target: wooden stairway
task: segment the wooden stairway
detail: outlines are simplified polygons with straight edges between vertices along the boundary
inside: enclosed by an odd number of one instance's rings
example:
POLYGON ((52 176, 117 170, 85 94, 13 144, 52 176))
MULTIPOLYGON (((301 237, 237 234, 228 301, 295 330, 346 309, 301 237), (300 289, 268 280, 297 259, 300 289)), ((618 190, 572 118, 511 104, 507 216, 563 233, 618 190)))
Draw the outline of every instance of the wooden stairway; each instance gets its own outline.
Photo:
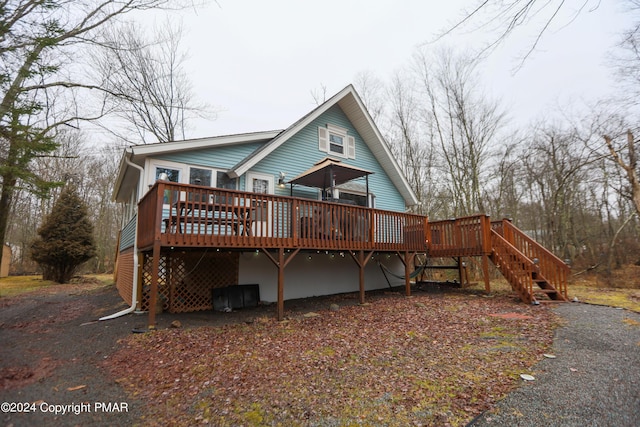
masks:
POLYGON ((521 231, 507 220, 492 222, 491 239, 491 251, 490 258, 509 283, 513 289, 525 303, 558 302, 567 301, 567 280, 569 273, 569 267, 561 260, 521 231))
POLYGON ((499 270, 524 302, 529 303, 560 301, 567 301, 567 281, 569 274, 568 265, 516 227, 508 220, 492 221, 486 214, 431 222, 430 221, 426 238, 429 246, 428 253, 430 257, 452 257, 460 259, 462 257, 483 257, 483 268, 488 290, 488 263, 487 258, 492 260, 499 270))

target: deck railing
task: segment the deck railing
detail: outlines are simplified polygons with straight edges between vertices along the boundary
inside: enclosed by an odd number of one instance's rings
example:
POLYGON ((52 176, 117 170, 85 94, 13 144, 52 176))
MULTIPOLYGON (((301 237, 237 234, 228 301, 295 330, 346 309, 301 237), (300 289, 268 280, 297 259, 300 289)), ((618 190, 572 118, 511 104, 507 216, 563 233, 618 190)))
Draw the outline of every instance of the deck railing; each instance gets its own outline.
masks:
POLYGON ((512 224, 508 219, 492 223, 492 228, 508 242, 516 248, 534 263, 534 271, 538 271, 557 291, 567 298, 567 283, 570 272, 569 266, 563 261, 512 224))
POLYGON ((437 221, 429 223, 429 255, 433 257, 468 256, 476 256, 487 255, 491 253, 490 237, 491 227, 490 218, 486 215, 477 215, 446 220, 437 221))
POLYGON ((139 202, 138 247, 142 249, 149 248, 157 241, 163 246, 247 248, 303 248, 325 250, 359 250, 426 251, 428 226, 426 217, 418 215, 367 208, 349 204, 334 203, 300 198, 236 191, 162 181, 158 181, 139 202))

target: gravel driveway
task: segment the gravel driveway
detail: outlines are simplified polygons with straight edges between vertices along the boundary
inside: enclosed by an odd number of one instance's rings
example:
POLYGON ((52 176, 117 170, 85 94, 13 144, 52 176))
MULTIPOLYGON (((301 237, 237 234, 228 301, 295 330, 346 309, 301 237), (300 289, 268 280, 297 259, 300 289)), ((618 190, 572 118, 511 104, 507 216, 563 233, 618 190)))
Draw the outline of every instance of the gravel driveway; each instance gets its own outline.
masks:
POLYGON ((141 404, 131 399, 118 384, 106 376, 100 365, 117 347, 117 340, 130 334, 135 317, 128 316, 109 322, 96 322, 97 318, 121 310, 125 305, 112 287, 61 285, 53 292, 38 292, 14 298, 0 299, 0 403, 9 402, 15 406, 1 409, 0 416, 0 426, 51 426, 132 425, 137 418, 132 406, 141 404), (129 411, 115 411, 114 406, 95 408, 96 403, 102 404, 127 402, 129 411), (79 406, 88 402, 89 407, 79 406))
POLYGON ((555 311, 566 320, 566 324, 557 330, 552 353, 557 358, 544 360, 534 368, 534 381, 524 382, 522 386, 500 402, 494 410, 485 414, 470 424, 474 426, 532 426, 585 427, 589 426, 634 427, 640 426, 640 314, 615 308, 575 303, 557 305, 555 311))

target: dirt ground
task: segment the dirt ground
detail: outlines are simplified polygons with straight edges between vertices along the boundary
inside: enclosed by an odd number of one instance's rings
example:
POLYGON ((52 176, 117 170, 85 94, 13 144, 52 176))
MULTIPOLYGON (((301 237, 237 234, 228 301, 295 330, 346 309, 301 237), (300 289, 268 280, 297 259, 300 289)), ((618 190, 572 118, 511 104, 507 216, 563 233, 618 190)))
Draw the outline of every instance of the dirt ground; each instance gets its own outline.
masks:
MULTIPOLYGON (((14 297, 0 299, 0 404, 0 426, 39 426, 43 425, 80 426, 128 426, 138 423, 146 405, 144 401, 126 394, 118 380, 108 375, 104 366, 119 347, 118 340, 147 329, 147 315, 130 314, 110 321, 97 321, 101 317, 127 308, 114 287, 96 283, 79 285, 64 285, 47 288, 14 297)), ((182 314, 161 313, 157 318, 159 329, 167 328, 177 319, 183 328, 202 326, 217 326, 230 323, 249 322, 265 317, 274 317, 276 312, 275 304, 225 313, 214 311, 182 314)), ((326 310, 334 303, 342 306, 359 303, 355 294, 289 301, 285 302, 285 316, 301 316, 305 313, 326 310)), ((428 291, 442 293, 450 290, 437 288, 428 291)), ((367 299, 385 296, 367 294, 367 299)), ((638 331, 635 323, 628 328, 638 331)), ((566 354, 575 354, 573 349, 566 354)))
MULTIPOLYGON (((0 300, 0 402, 8 402, 13 405, 0 411, 0 425, 8 426, 77 425, 133 425, 137 419, 145 402, 132 400, 115 380, 107 376, 101 365, 116 350, 119 339, 140 331, 147 331, 147 314, 133 314, 106 321, 97 321, 100 317, 115 313, 127 307, 113 286, 94 284, 62 285, 0 300)), ((248 322, 263 316, 276 316, 275 304, 226 313, 210 311, 180 314, 163 313, 157 316, 157 329, 167 328, 177 319, 184 328, 202 326, 217 326, 229 323, 248 322)), ((356 296, 334 296, 323 298, 287 301, 285 307, 287 315, 328 309, 333 302, 339 300, 341 305, 357 304, 356 296)))

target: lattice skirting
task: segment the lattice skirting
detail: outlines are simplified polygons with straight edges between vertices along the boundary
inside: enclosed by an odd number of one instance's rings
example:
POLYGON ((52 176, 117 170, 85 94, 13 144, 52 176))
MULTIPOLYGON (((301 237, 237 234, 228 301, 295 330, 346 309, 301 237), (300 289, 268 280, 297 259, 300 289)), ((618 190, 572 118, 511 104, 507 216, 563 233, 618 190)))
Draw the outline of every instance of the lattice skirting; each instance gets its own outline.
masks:
MULTIPOLYGON (((174 313, 187 312, 213 309, 212 294, 212 289, 238 284, 239 258, 239 252, 224 253, 199 250, 170 251, 162 252, 159 261, 158 305, 162 304, 162 309, 174 313)), ((152 252, 142 254, 142 294, 141 305, 143 310, 149 310, 151 275, 152 277, 152 252)))

